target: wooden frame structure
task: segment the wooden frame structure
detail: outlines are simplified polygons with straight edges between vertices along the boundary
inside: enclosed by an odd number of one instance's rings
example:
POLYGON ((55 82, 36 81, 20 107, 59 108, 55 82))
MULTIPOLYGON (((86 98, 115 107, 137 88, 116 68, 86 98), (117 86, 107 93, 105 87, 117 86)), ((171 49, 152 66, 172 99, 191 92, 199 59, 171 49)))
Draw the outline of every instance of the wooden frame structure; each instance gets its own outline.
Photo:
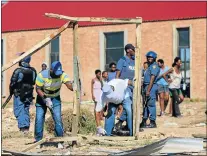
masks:
MULTIPOLYGON (((78 125, 80 113, 80 101, 81 93, 80 72, 80 67, 79 69, 80 63, 78 57, 78 22, 80 21, 97 22, 111 23, 130 24, 136 24, 136 38, 135 61, 135 74, 134 83, 135 85, 133 95, 133 137, 134 135, 136 140, 139 136, 140 111, 141 95, 140 93, 141 89, 141 56, 140 52, 141 48, 141 28, 142 18, 139 17, 135 18, 109 18, 101 17, 103 18, 89 17, 72 17, 56 14, 50 13, 46 13, 44 14, 48 17, 60 19, 67 20, 67 23, 60 28, 55 32, 51 34, 43 40, 37 44, 27 51, 22 55, 2 67, 2 72, 6 71, 8 69, 22 60, 22 59, 35 53, 42 48, 51 42, 51 40, 55 38, 59 35, 70 26, 72 26, 73 30, 73 61, 74 85, 77 86, 77 90, 74 93, 73 119, 72 128, 72 135, 73 137, 77 137, 78 125)), ((76 143, 76 139, 74 139, 74 143, 76 143)))
MULTIPOLYGON (((50 13, 45 13, 45 16, 53 18, 65 20, 70 20, 68 21, 73 22, 73 37, 75 38, 73 44, 74 50, 74 65, 77 63, 76 59, 78 56, 78 52, 77 48, 78 44, 77 33, 78 25, 77 27, 79 21, 96 22, 112 23, 129 24, 136 24, 136 41, 135 60, 135 78, 133 96, 133 136, 135 136, 135 139, 138 139, 139 135, 140 114, 140 110, 141 96, 140 92, 141 90, 141 56, 140 52, 141 48, 141 28, 142 18, 139 17, 135 18, 107 18, 103 17, 99 18, 95 17, 72 17, 58 14, 50 13)), ((76 95, 76 100, 75 98, 76 103, 74 105, 74 109, 76 109, 76 117, 74 116, 72 131, 73 131, 73 136, 76 136, 78 127, 77 126, 77 122, 79 117, 80 107, 80 88, 77 83, 78 89, 76 95)), ((79 78, 79 73, 76 72, 75 67, 74 70, 74 82, 78 82, 79 78)))

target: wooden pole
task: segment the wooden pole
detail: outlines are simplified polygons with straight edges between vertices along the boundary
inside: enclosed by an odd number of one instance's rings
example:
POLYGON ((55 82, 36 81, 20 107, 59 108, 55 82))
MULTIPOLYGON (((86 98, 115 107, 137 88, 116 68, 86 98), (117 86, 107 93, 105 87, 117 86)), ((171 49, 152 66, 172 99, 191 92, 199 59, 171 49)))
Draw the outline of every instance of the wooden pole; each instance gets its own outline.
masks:
POLYGON ((65 30, 68 28, 71 23, 72 22, 68 22, 65 24, 55 32, 51 34, 43 40, 34 46, 30 49, 28 50, 22 55, 8 63, 2 67, 2 72, 3 72, 10 68, 26 57, 31 55, 35 53, 39 50, 44 47, 51 42, 51 40, 58 36, 60 34, 65 30))
POLYGON ((137 99, 136 103, 133 104, 136 104, 136 114, 135 127, 136 125, 135 130, 135 139, 138 139, 139 137, 139 136, 140 120, 141 122, 140 118, 141 106, 141 24, 136 24, 136 48, 137 46, 136 51, 137 56, 136 58, 136 62, 135 64, 137 68, 137 72, 134 73, 137 73, 138 80, 137 87, 137 99))
POLYGON ((136 47, 135 52, 135 71, 134 82, 133 97, 133 114, 132 112, 133 116, 133 136, 135 136, 136 132, 136 128, 137 112, 137 103, 138 87, 138 71, 139 73, 138 68, 139 70, 138 65, 138 52, 136 47))
POLYGON ((142 18, 139 17, 135 18, 114 18, 98 17, 72 17, 58 14, 50 13, 45 13, 45 16, 49 17, 54 18, 65 20, 68 20, 74 22, 81 21, 96 22, 117 23, 123 23, 127 24, 142 23, 142 18))
MULTIPOLYGON (((73 24, 73 60, 74 64, 73 65, 74 83, 77 87, 77 89, 78 90, 74 91, 75 96, 74 99, 75 97, 74 104, 74 109, 77 111, 74 111, 73 115, 72 132, 72 136, 77 136, 78 128, 79 119, 80 113, 80 87, 79 78, 78 55, 78 33, 77 35, 78 28, 78 24, 79 23, 75 22, 73 24)), ((73 145, 76 144, 77 144, 75 140, 74 139, 73 145)))

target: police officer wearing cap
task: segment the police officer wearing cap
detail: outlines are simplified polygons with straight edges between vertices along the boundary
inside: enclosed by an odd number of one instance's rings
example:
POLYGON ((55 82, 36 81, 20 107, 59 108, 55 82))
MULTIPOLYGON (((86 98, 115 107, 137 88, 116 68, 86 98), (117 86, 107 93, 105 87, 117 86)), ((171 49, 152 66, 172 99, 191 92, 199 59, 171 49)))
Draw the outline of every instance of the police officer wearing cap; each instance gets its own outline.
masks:
POLYGON ((147 60, 148 64, 148 67, 145 73, 144 78, 143 86, 144 90, 144 95, 145 93, 146 98, 144 106, 143 119, 140 125, 140 128, 156 128, 156 96, 158 88, 157 83, 158 76, 160 71, 160 69, 157 63, 156 62, 157 54, 153 51, 149 51, 146 55, 147 60), (148 125, 147 126, 146 122, 149 117, 150 121, 150 124, 148 125))
MULTIPOLYGON (((118 62, 117 65, 117 69, 116 78, 133 80, 135 71, 135 47, 131 44, 127 44, 125 47, 126 55, 121 58, 118 62)), ((125 99, 124 99, 123 103, 123 107, 124 109, 119 121, 116 125, 116 126, 117 129, 121 129, 123 121, 127 121, 127 128, 128 128, 130 132, 130 136, 134 135, 133 134, 132 129, 133 131, 132 124, 132 100, 133 90, 133 86, 128 86, 127 91, 129 94, 131 96, 125 99)))
MULTIPOLYGON (((13 100, 14 108, 14 114, 17 119, 18 123, 18 127, 22 133, 26 134, 29 130, 30 124, 30 120, 29 109, 33 99, 33 91, 34 87, 33 86, 35 85, 36 71, 33 67, 30 66, 31 57, 29 56, 20 61, 19 63, 19 67, 16 69, 14 71, 11 78, 10 85, 10 95, 14 95, 14 102, 13 100)), ((18 55, 20 55, 24 54, 24 52, 23 52, 18 55)))

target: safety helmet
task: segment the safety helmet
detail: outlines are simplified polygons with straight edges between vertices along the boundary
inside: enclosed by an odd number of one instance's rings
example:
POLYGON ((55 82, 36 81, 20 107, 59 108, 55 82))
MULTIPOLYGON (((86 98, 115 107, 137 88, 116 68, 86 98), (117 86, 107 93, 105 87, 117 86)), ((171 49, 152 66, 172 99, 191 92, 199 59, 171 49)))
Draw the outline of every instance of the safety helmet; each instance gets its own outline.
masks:
POLYGON ((146 57, 151 57, 155 59, 157 58, 157 54, 153 51, 149 51, 146 55, 146 57))

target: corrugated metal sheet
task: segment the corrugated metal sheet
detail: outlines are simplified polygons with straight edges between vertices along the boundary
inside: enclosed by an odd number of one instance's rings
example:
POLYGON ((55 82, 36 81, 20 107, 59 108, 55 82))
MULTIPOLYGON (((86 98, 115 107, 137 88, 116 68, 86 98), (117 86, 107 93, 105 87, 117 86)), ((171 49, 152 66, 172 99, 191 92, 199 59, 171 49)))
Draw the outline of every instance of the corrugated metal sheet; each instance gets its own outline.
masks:
POLYGON ((177 154, 181 154, 195 152, 200 152, 204 150, 203 145, 203 139, 199 138, 166 138, 166 139, 156 142, 150 145, 145 146, 137 149, 113 154, 111 155, 162 155, 177 154))
POLYGON ((203 139, 197 138, 170 138, 165 144, 161 151, 158 153, 182 153, 195 152, 199 152, 203 150, 203 139))

